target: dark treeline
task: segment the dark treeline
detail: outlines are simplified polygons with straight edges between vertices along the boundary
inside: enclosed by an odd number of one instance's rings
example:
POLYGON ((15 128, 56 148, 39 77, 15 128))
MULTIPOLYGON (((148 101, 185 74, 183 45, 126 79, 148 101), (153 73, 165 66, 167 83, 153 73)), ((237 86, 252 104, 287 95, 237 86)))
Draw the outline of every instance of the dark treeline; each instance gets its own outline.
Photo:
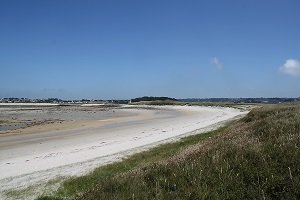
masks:
POLYGON ((136 99, 131 99, 131 102, 135 102, 148 101, 154 101, 158 100, 162 101, 166 100, 177 101, 175 98, 165 97, 155 97, 143 96, 145 97, 134 98, 136 99))

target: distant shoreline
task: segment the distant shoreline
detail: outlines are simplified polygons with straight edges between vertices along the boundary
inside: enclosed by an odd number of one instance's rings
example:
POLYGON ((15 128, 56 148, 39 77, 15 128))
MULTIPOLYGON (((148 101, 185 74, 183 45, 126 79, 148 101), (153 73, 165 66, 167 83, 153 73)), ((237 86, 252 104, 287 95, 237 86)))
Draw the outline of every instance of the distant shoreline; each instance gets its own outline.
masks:
POLYGON ((0 103, 0 106, 57 106, 61 104, 55 103, 0 103))

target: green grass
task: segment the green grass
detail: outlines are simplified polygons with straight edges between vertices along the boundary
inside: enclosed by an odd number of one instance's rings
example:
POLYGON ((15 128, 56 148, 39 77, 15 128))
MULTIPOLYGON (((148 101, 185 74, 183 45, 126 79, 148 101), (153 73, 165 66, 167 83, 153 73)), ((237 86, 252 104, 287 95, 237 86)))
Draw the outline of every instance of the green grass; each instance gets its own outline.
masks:
POLYGON ((147 199, 300 199, 300 105, 277 105, 258 108, 251 111, 246 117, 223 128, 206 134, 189 137, 176 143, 163 145, 152 150, 138 154, 118 163, 99 168, 89 175, 69 180, 63 184, 54 197, 41 197, 40 199, 147 199))

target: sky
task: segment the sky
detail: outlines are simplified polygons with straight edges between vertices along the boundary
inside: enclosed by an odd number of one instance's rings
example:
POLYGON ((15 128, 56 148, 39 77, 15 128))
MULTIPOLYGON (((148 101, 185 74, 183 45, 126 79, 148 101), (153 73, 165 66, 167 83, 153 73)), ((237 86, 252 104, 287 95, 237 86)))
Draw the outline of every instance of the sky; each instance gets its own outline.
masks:
POLYGON ((167 96, 176 98, 251 97, 300 97, 300 0, 173 0, 13 0, 0 0, 0 98, 8 97, 46 98, 53 97, 67 99, 126 99, 144 96, 167 96))

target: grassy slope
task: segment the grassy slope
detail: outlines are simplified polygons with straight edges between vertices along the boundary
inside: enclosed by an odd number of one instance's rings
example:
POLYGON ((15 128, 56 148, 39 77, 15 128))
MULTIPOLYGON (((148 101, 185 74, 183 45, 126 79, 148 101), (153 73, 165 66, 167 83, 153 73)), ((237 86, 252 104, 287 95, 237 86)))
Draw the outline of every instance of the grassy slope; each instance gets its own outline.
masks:
POLYGON ((254 109, 243 119, 217 131, 187 138, 177 143, 164 145, 147 152, 138 154, 122 162, 97 169, 94 173, 89 175, 67 181, 55 196, 60 197, 70 197, 78 199, 275 199, 300 199, 300 105, 286 105, 284 106, 273 106, 254 109))

